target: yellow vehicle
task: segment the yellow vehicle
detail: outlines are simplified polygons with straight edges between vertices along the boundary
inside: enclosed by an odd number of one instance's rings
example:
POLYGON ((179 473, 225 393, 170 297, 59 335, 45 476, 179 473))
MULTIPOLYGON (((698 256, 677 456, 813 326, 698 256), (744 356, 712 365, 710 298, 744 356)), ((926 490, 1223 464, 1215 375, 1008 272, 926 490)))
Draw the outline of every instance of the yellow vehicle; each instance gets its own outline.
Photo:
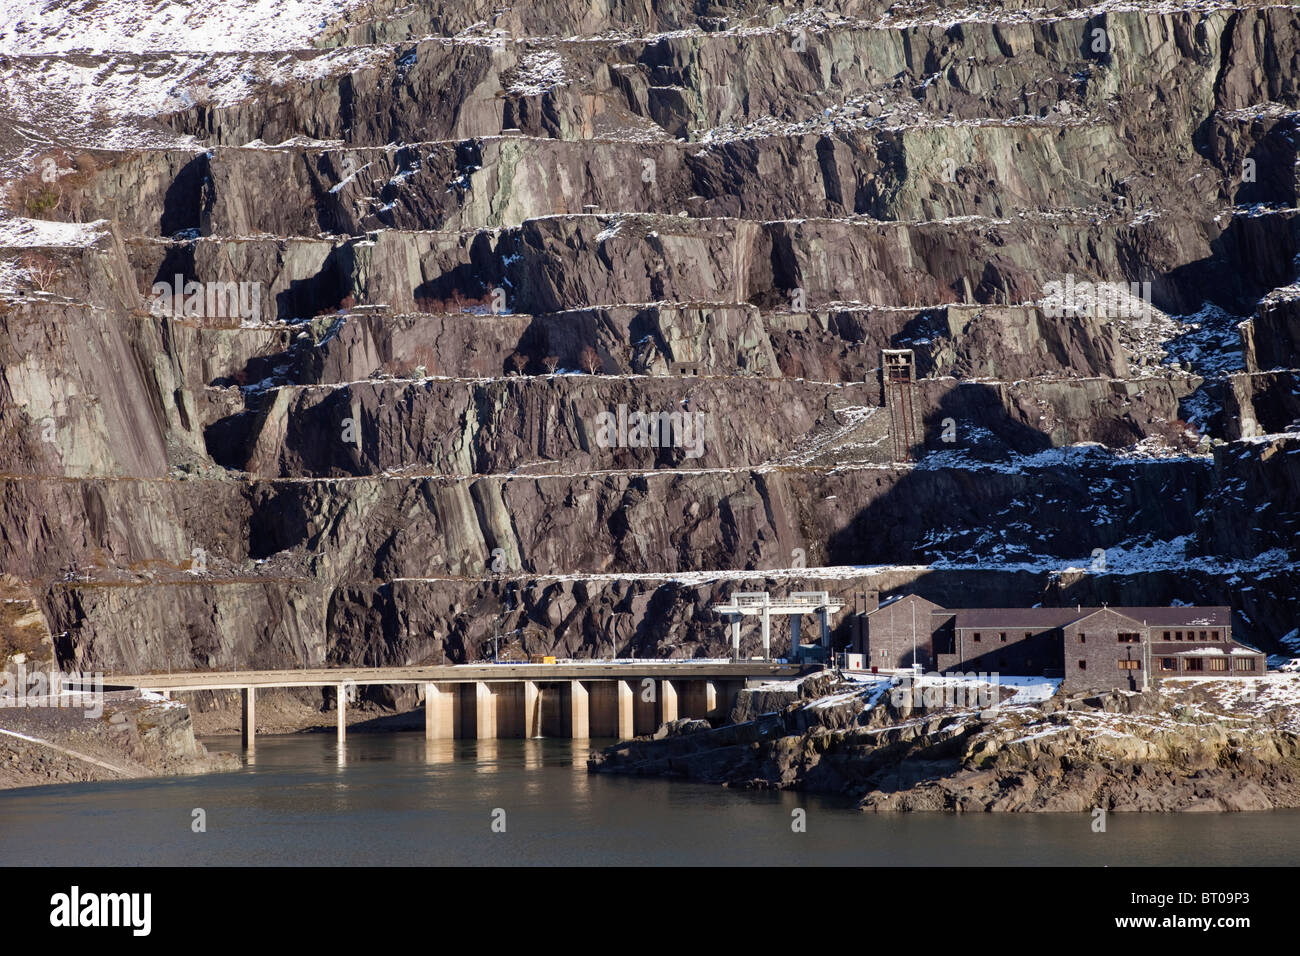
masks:
POLYGON ((556 664, 556 657, 549 655, 530 655, 529 659, 529 663, 536 664, 556 664))

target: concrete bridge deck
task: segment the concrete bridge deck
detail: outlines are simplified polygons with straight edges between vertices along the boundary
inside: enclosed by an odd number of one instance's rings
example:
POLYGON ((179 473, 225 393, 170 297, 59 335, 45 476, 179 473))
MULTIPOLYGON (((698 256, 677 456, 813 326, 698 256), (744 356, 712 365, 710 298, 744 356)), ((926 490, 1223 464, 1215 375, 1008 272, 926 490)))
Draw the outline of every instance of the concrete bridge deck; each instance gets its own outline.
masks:
POLYGON ((104 688, 161 691, 225 690, 253 687, 313 687, 345 684, 372 685, 436 682, 444 683, 477 682, 630 679, 634 677, 745 679, 790 679, 800 674, 800 666, 757 661, 566 661, 553 664, 528 664, 518 663, 385 667, 362 667, 163 673, 104 676, 104 688))
POLYGON ((358 685, 417 684, 422 687, 427 739, 558 736, 579 739, 607 737, 626 739, 655 731, 661 724, 684 717, 717 718, 728 712, 739 690, 752 681, 793 678, 801 672, 800 666, 763 661, 627 661, 568 661, 551 664, 485 664, 371 668, 358 667, 202 672, 104 676, 103 689, 134 689, 168 693, 235 690, 241 691, 243 745, 252 752, 256 737, 256 689, 265 688, 336 687, 338 740, 342 743, 346 735, 346 708, 358 685))

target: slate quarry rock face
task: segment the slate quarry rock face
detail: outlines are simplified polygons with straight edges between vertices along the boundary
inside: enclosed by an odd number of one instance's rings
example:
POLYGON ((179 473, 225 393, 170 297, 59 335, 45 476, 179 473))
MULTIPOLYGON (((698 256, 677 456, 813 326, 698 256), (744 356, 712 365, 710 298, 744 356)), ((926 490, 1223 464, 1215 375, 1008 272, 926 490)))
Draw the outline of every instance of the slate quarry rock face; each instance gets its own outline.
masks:
MULTIPOLYGON (((312 29, 296 51, 110 48, 69 60, 16 35, 0 37, 6 117, 33 131, 44 120, 21 111, 75 70, 93 71, 105 99, 31 135, 2 135, 5 214, 0 230, 0 567, 39 607, 65 666, 127 671, 460 662, 482 658, 499 620, 508 655, 723 657, 727 635, 708 607, 734 589, 865 591, 915 590, 946 605, 1227 603, 1239 638, 1274 653, 1300 614, 1300 437, 1296 174, 1300 10, 1250 5, 1141 3, 1091 16, 1064 2, 1030 12, 1012 3, 954 18, 923 3, 832 2, 799 8, 749 0, 495 4, 375 0, 312 29), (882 349, 913 350, 915 426, 904 442, 881 377, 882 349), (1062 310, 1052 291, 1100 285, 1123 293, 1062 310), (112 75, 139 70, 128 94, 113 94, 112 75)), ((834 640, 848 641, 850 614, 835 621, 834 640)))

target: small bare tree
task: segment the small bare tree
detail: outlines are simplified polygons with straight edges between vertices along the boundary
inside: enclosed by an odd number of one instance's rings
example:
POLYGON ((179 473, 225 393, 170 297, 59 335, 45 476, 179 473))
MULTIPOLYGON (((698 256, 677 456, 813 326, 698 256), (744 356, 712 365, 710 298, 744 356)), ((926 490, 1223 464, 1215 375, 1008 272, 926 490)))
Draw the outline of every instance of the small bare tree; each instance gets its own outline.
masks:
POLYGON ((556 371, 558 367, 559 361, 558 357, 553 355, 544 357, 542 362, 548 373, 553 375, 556 371))
POLYGON ((528 364, 529 360, 527 356, 517 351, 510 356, 508 362, 514 374, 523 374, 528 364))
POLYGON ((208 107, 214 105, 218 99, 206 80, 201 78, 188 83, 183 92, 183 97, 189 101, 185 107, 208 107))
POLYGON ((63 275, 57 263, 47 257, 36 254, 28 254, 22 259, 21 266, 25 273, 32 288, 42 292, 49 292, 63 275))
POLYGON ((598 373, 603 365, 599 354, 593 346, 587 345, 581 350, 579 361, 580 367, 589 374, 594 375, 598 373))
POLYGON ((73 155, 61 149, 54 149, 36 157, 29 172, 11 182, 4 196, 4 204, 17 214, 35 218, 71 221, 81 221, 84 204, 98 168, 93 156, 86 152, 73 155))
POLYGON ((59 183, 62 204, 68 216, 75 222, 83 221, 83 211, 88 195, 89 189, 93 184, 99 167, 91 154, 83 152, 72 158, 72 168, 61 176, 59 183))

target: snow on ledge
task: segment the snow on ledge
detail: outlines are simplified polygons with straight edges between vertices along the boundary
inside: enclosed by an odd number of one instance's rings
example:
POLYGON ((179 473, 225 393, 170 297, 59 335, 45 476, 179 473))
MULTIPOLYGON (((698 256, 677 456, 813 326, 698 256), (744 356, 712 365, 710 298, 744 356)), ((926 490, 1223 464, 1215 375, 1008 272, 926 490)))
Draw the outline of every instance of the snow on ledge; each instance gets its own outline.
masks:
POLYGON ((0 218, 0 247, 84 247, 92 244, 107 233, 107 220, 99 220, 89 223, 71 223, 22 218, 0 218))
POLYGON ((280 51, 305 46, 333 20, 361 4, 362 0, 213 0, 207 3, 190 0, 72 0, 60 3, 43 0, 7 0, 0 9, 0 54, 18 55, 78 52, 181 52, 280 51))

